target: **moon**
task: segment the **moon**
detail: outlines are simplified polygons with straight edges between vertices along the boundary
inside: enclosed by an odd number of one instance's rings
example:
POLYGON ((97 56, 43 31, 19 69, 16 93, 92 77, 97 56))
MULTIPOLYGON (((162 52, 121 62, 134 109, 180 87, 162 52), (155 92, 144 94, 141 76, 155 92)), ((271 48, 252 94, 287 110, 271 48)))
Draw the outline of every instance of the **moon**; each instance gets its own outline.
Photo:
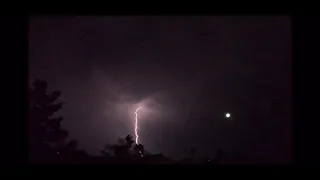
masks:
POLYGON ((229 113, 225 113, 225 117, 228 118, 232 117, 231 116, 231 114, 229 113))

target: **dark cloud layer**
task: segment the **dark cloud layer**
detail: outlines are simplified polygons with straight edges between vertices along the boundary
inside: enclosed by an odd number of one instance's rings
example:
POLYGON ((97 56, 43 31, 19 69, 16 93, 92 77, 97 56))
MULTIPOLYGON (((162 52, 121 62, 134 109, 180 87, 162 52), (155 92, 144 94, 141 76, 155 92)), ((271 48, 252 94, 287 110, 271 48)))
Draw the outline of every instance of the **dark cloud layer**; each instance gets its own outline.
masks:
POLYGON ((290 19, 286 17, 181 17, 130 17, 120 16, 116 17, 76 17, 56 18, 34 17, 29 19, 29 80, 37 76, 48 80, 50 88, 62 90, 62 99, 67 102, 62 112, 65 119, 64 126, 70 131, 71 137, 78 139, 81 147, 96 155, 106 142, 115 142, 117 138, 133 132, 133 108, 138 105, 143 105, 149 108, 140 122, 140 141, 151 151, 174 155, 183 155, 192 146, 196 146, 203 156, 219 147, 236 151, 245 146, 249 149, 270 148, 270 156, 289 156, 291 139, 290 133, 291 59, 291 39, 290 19), (227 122, 222 115, 229 110, 233 116, 232 122, 227 122))

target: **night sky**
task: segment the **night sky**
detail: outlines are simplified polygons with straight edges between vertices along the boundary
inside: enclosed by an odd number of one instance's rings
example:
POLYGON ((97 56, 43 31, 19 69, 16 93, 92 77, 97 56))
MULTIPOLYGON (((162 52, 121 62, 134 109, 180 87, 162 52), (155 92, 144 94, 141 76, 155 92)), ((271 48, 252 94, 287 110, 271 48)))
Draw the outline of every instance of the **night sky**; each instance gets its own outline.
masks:
POLYGON ((147 151, 178 158, 187 156, 191 147, 197 147, 198 156, 213 156, 218 147, 228 152, 245 152, 255 156, 262 156, 284 162, 290 159, 291 155, 291 23, 290 17, 262 16, 228 16, 224 17, 186 16, 171 17, 167 16, 129 16, 91 17, 37 17, 29 18, 29 84, 37 77, 48 81, 49 90, 61 90, 62 94, 60 100, 67 102, 58 114, 64 117, 62 126, 68 130, 70 135, 69 139, 76 139, 79 143, 79 148, 97 156, 105 144, 117 142, 118 137, 124 138, 128 133, 134 137, 134 111, 139 105, 145 108, 140 112, 139 127, 139 142, 145 145, 147 151), (232 118, 228 119, 223 116, 225 112, 230 112, 232 118))

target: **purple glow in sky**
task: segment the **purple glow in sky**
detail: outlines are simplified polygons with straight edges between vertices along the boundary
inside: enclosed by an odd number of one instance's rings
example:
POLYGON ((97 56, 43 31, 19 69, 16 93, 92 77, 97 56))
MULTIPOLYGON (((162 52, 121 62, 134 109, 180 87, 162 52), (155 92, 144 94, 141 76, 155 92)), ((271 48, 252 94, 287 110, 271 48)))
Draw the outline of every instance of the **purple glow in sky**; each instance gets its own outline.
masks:
POLYGON ((208 156, 219 147, 228 151, 245 151, 255 149, 266 149, 266 154, 276 160, 290 158, 291 146, 291 22, 290 17, 264 16, 194 16, 132 16, 82 17, 33 17, 29 19, 29 78, 30 82, 37 77, 48 80, 49 89, 62 90, 61 100, 67 102, 59 113, 65 117, 61 125, 68 130, 71 139, 79 140, 79 148, 86 150, 90 154, 99 155, 101 150, 106 144, 115 143, 118 138, 123 138, 129 134, 134 136, 135 111, 139 106, 144 108, 139 112, 139 140, 148 151, 176 157, 187 156, 190 148, 196 146, 200 155, 208 156), (226 111, 231 112, 233 121, 226 121, 223 115, 226 111), (274 148, 277 153, 272 153, 264 147, 274 148))

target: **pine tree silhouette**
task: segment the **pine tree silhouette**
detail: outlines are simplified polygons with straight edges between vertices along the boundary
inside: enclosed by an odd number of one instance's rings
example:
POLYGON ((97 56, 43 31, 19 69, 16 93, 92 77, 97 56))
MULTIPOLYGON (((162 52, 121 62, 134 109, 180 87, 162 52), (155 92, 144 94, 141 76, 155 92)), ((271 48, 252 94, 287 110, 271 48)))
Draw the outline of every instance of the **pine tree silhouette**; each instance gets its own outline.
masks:
POLYGON ((63 119, 62 117, 52 117, 53 114, 62 108, 63 102, 55 103, 60 96, 62 92, 57 91, 47 94, 47 82, 42 80, 36 79, 33 85, 34 85, 33 89, 29 89, 29 152, 30 158, 34 160, 38 159, 42 159, 51 155, 59 154, 59 149, 65 146, 65 139, 68 135, 68 132, 60 128, 60 124, 63 119))

